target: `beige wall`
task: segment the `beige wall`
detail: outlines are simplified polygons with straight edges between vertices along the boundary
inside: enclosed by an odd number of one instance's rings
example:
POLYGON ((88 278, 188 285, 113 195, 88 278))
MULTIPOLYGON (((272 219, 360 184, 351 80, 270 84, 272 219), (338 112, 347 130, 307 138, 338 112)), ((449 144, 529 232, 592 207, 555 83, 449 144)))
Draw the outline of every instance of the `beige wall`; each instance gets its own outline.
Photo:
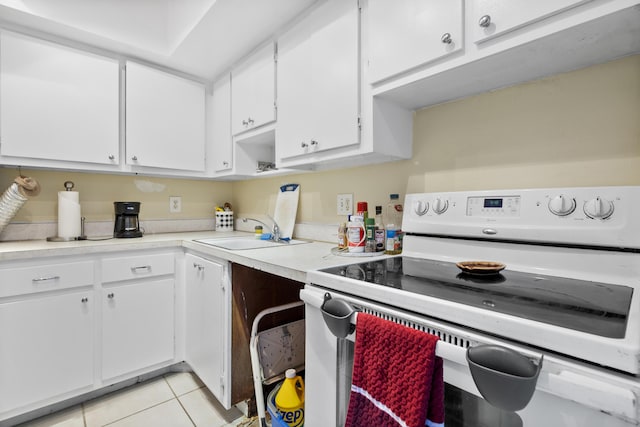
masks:
MULTIPOLYGON (((142 201, 140 218, 144 220, 159 219, 178 219, 187 218, 192 219, 213 218, 213 206, 232 200, 232 184, 198 180, 176 179, 83 173, 59 171, 29 170, 22 170, 23 174, 37 179, 42 189, 41 194, 30 199, 20 210, 12 222, 37 222, 57 220, 57 193, 64 190, 63 183, 68 180, 73 181, 75 185, 74 190, 79 192, 82 214, 88 221, 111 220, 114 212, 113 201, 142 201), (182 196, 183 209, 181 213, 169 213, 169 196, 182 196)), ((18 174, 18 170, 11 168, 0 168, 0 191, 4 191, 18 174)))
MULTIPOLYGON (((210 218, 215 205, 231 200, 237 213, 246 214, 273 213, 278 186, 290 182, 301 183, 301 198, 297 222, 336 224, 341 219, 336 213, 336 194, 353 192, 355 200, 368 200, 371 211, 376 204, 386 204, 389 193, 514 188, 616 185, 640 185, 640 54, 616 61, 427 108, 417 112, 414 121, 414 157, 410 160, 365 167, 251 180, 233 183, 41 171, 23 171, 43 184, 44 193, 26 204, 15 219, 23 221, 53 220, 56 214, 57 194, 65 180, 73 180, 80 194, 84 215, 90 220, 111 219, 113 210, 112 202, 118 200, 137 200, 143 203, 141 219, 210 218), (168 214, 168 198, 171 194, 183 196, 183 214, 168 214), (145 192, 137 188, 136 181, 165 186, 161 192, 145 192)), ((17 173, 16 169, 0 169, 0 190, 6 188, 17 173)))

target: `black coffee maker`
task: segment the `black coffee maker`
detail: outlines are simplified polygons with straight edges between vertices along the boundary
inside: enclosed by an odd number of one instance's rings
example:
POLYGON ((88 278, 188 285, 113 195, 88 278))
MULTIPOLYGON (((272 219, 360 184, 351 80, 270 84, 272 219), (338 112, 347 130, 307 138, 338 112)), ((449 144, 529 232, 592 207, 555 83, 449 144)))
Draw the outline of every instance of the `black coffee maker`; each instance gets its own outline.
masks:
POLYGON ((140 202, 114 202, 115 214, 114 237, 117 238, 129 238, 142 237, 143 234, 139 226, 139 221, 138 217, 140 208, 140 202))

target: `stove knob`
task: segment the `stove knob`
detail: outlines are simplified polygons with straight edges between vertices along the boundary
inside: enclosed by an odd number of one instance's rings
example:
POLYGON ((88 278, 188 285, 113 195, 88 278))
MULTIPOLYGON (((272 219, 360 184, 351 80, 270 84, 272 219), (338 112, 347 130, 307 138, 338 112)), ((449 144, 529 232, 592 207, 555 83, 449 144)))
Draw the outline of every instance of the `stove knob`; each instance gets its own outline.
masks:
POLYGON ((598 197, 594 199, 588 200, 584 205, 584 212, 589 218, 598 219, 606 219, 610 217, 613 213, 614 209, 614 205, 611 201, 598 197))
POLYGON ((566 216, 573 213, 576 207, 576 202, 574 198, 568 198, 561 194, 553 198, 549 201, 548 206, 549 210, 555 215, 560 216, 566 216))
POLYGON ((433 203, 433 207, 432 208, 435 213, 439 215, 445 212, 448 208, 448 201, 440 198, 436 198, 433 203))
POLYGON ((418 200, 414 202, 414 212, 419 216, 425 215, 428 210, 429 206, 429 204, 428 203, 422 200, 418 200))

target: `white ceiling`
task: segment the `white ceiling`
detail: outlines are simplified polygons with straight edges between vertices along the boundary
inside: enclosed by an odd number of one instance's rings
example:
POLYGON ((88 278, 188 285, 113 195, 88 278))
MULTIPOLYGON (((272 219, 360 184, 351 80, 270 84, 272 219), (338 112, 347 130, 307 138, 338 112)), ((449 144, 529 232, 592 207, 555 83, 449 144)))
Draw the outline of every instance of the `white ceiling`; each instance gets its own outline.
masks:
POLYGON ((283 26, 318 0, 0 0, 0 24, 7 28, 23 30, 65 39, 110 51, 121 55, 154 63, 209 81, 214 79, 258 45, 271 37, 283 26))

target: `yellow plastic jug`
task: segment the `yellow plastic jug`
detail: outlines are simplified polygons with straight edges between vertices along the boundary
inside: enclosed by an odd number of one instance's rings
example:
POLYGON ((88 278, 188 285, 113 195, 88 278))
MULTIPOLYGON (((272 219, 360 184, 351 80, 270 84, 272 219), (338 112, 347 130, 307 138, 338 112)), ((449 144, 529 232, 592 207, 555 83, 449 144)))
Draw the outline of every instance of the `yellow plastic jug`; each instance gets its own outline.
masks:
POLYGON ((304 384, 302 378, 296 374, 296 369, 288 369, 285 373, 285 378, 275 398, 275 403, 277 408, 285 423, 291 427, 302 427, 304 424, 304 384))

